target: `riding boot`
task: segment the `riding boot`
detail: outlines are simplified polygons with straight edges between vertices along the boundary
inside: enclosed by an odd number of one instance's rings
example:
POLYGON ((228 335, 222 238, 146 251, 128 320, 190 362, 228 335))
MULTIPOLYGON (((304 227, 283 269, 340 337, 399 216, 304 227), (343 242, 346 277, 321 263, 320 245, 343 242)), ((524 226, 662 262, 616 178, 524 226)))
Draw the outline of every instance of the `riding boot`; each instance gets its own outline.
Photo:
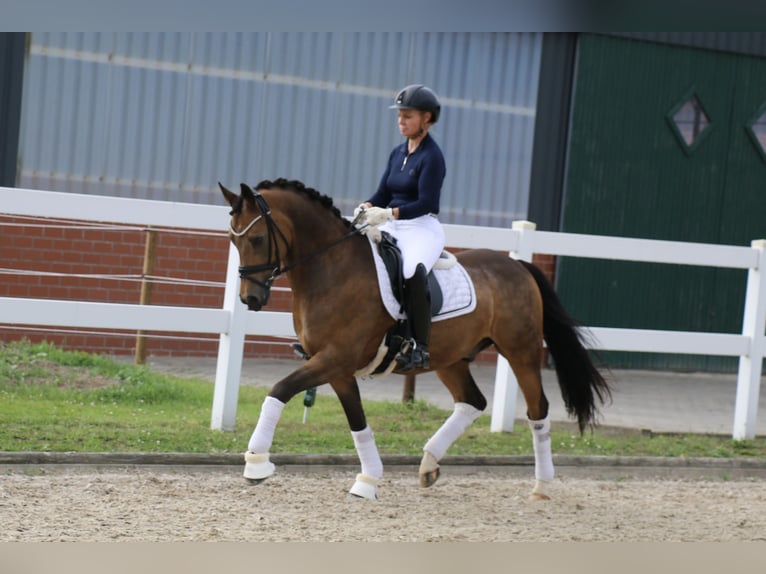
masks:
POLYGON ((405 372, 430 368, 430 358, 428 349, 431 325, 431 302, 426 269, 423 264, 419 264, 413 276, 405 281, 405 290, 407 301, 407 314, 414 341, 406 354, 400 355, 397 359, 397 372, 405 372))

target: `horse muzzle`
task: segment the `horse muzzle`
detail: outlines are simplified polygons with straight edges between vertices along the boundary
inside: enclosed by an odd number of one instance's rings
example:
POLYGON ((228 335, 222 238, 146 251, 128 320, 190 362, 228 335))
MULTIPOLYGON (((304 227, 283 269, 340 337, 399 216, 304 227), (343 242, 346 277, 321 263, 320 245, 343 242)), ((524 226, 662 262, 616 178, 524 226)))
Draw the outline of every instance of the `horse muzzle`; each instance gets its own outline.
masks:
POLYGON ((239 266, 239 274, 242 281, 241 285, 240 300, 247 306, 249 310, 257 311, 267 304, 270 297, 270 290, 272 284, 280 272, 279 267, 273 267, 268 264, 266 265, 244 266, 239 266), (271 269, 271 274, 266 280, 260 280, 252 276, 255 273, 271 269))
POLYGON ((248 310, 255 311, 259 311, 268 301, 270 293, 267 291, 264 295, 260 296, 253 294, 249 294, 240 297, 242 303, 248 307, 248 310))

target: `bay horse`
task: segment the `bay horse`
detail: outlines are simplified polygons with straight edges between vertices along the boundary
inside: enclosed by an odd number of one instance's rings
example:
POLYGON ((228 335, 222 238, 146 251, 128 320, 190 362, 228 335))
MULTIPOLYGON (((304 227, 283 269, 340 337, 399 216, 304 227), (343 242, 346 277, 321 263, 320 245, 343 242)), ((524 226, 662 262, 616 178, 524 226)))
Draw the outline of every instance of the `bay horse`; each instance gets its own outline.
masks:
MULTIPOLYGON (((384 468, 366 419, 355 374, 362 372, 374 360, 389 329, 396 323, 382 303, 369 239, 341 214, 330 198, 300 182, 281 179, 259 182, 254 190, 243 182, 240 195, 218 184, 231 209, 230 238, 240 255, 240 300, 255 312, 268 303, 272 282, 284 272, 292 289, 294 329, 309 360, 272 387, 264 401, 245 456, 244 478, 255 484, 272 475, 275 468, 268 455, 283 406, 299 392, 329 382, 343 407, 362 467, 349 493, 362 498, 375 499, 384 468)), ((448 449, 488 405, 470 372, 469 365, 480 351, 492 345, 510 363, 526 402, 528 423, 532 433, 535 462, 535 483, 531 498, 548 499, 543 486, 554 478, 551 448, 549 406, 540 378, 545 340, 554 363, 566 410, 578 423, 581 431, 597 422, 597 399, 603 404, 611 395, 610 387, 591 360, 575 322, 563 308, 551 284, 537 267, 488 248, 460 252, 457 258, 472 279, 476 294, 476 308, 471 313, 433 323, 430 346, 430 366, 452 395, 455 409, 425 446, 419 472, 421 486, 431 486, 439 478, 439 461, 448 449)))

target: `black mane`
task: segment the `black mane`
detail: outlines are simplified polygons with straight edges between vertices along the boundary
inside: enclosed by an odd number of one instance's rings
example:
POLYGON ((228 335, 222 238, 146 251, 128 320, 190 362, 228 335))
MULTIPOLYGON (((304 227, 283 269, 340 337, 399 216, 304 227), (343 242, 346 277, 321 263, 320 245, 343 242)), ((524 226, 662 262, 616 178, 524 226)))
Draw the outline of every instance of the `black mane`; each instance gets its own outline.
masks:
POLYGON ((347 227, 351 227, 351 223, 347 219, 343 217, 339 209, 333 203, 332 198, 319 192, 319 191, 313 188, 305 186, 301 181, 295 180, 288 180, 284 178, 279 178, 273 181, 267 180, 260 181, 256 187, 256 191, 264 189, 271 189, 276 188, 300 193, 305 195, 310 199, 317 202, 326 209, 343 222, 347 227))

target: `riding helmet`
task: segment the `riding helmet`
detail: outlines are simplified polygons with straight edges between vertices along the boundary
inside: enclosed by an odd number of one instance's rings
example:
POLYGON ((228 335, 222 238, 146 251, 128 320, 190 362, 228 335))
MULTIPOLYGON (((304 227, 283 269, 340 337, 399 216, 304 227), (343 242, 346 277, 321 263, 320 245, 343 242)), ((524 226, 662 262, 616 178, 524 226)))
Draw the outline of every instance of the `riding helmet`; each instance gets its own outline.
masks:
POLYGON ((396 94, 394 103, 389 109, 414 109, 422 111, 429 111, 432 115, 432 123, 435 124, 438 120, 440 114, 441 106, 438 98, 434 92, 429 88, 421 84, 408 85, 396 94))

